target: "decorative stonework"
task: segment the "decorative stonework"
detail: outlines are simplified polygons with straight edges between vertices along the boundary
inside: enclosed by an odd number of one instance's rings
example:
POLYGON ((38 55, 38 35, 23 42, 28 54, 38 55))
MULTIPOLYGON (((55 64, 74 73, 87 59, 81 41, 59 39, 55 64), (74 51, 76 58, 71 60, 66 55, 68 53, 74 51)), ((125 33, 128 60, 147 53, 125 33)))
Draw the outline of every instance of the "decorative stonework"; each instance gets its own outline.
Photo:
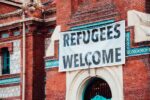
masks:
POLYGON ((20 81, 20 77, 12 77, 14 78, 10 78, 0 79, 0 85, 6 85, 10 84, 19 83, 20 81))
POLYGON ((132 33, 128 32, 126 34, 126 55, 127 57, 131 56, 135 56, 142 55, 150 54, 150 47, 146 46, 144 47, 140 47, 132 48, 131 45, 130 34, 132 33))
POLYGON ((47 60, 49 61, 45 61, 46 70, 48 68, 52 68, 60 66, 59 65, 59 61, 57 60, 47 60))
POLYGON ((9 17, 21 17, 22 11, 23 10, 18 9, 20 10, 16 10, 16 11, 5 14, 1 14, 0 17, 0 19, 8 18, 9 17))
POLYGON ((111 90, 112 96, 112 100, 121 100, 125 99, 123 97, 124 93, 123 95, 123 77, 122 66, 106 66, 108 67, 98 68, 89 69, 84 70, 80 70, 69 72, 66 73, 66 81, 67 79, 66 84, 67 84, 66 91, 67 89, 66 96, 66 100, 83 100, 83 97, 84 91, 90 79, 94 77, 100 78, 106 81, 108 84, 111 90))
POLYGON ((4 98, 15 97, 20 96, 20 86, 11 86, 13 87, 9 87, 1 88, 0 91, 0 98, 4 98))

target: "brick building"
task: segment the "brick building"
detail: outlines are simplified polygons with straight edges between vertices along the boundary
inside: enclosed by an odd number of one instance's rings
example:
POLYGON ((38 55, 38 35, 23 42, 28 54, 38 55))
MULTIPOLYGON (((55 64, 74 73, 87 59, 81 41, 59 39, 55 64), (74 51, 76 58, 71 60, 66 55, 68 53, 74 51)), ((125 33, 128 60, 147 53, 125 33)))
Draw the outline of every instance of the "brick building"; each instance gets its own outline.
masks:
MULTIPOLYGON (((149 20, 150 4, 149 0, 25 0, 25 2, 22 0, 1 0, 0 3, 0 65, 0 99, 5 99, 14 100, 18 99, 29 100, 44 100, 42 99, 51 100, 121 100, 150 100, 149 94, 150 90, 150 52, 150 35, 149 20), (112 45, 112 48, 120 44, 125 50, 125 52, 120 53, 120 57, 125 60, 120 63, 111 63, 104 65, 92 66, 85 64, 85 68, 78 68, 82 66, 78 66, 73 69, 72 66, 62 71, 59 67, 62 63, 61 55, 65 52, 59 41, 63 41, 60 37, 61 32, 73 34, 84 31, 90 32, 94 29, 98 29, 105 28, 112 25, 116 25, 122 21, 125 22, 125 27, 121 28, 121 37, 124 33, 123 39, 119 42, 113 45, 114 42, 110 40, 107 45, 105 45, 106 48, 112 45)), ((91 49, 101 49, 101 46, 94 46, 94 43, 90 48, 89 44, 85 50, 81 50, 83 53, 91 49)), ((113 52, 109 54, 105 54, 106 60, 109 63, 113 52)), ((76 48, 71 50, 76 52, 81 48, 76 48)), ((107 33, 110 37, 114 32, 107 33)), ((78 63, 77 59, 73 62, 78 63)), ((70 41, 74 41, 73 37, 70 41)))

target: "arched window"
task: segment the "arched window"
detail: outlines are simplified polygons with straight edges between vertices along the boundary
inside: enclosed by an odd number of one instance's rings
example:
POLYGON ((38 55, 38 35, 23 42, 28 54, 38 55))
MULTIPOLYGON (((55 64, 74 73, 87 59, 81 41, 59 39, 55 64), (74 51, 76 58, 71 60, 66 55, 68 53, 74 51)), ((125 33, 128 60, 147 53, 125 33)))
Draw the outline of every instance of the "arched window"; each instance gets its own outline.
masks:
POLYGON ((98 78, 92 78, 89 82, 84 92, 84 100, 111 100, 112 96, 110 88, 106 81, 102 79, 98 78))
POLYGON ((2 74, 10 74, 10 55, 8 49, 9 48, 3 48, 1 49, 2 57, 2 74))

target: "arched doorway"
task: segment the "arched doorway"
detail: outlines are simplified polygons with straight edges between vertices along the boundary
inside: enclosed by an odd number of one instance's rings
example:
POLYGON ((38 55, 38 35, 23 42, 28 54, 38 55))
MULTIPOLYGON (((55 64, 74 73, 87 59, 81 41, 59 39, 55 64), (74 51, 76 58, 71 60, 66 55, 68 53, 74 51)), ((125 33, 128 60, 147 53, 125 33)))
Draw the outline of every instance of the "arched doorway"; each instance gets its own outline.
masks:
POLYGON ((93 77, 95 78, 91 78, 89 81, 89 82, 86 87, 84 93, 84 99, 82 100, 111 100, 112 96, 110 88, 106 81, 100 78, 99 78, 93 77))
MULTIPOLYGON (((122 66, 113 66, 111 67, 106 67, 100 68, 90 69, 90 76, 89 74, 89 70, 82 70, 78 71, 70 72, 67 73, 67 81, 68 79, 66 86, 67 86, 66 90, 67 88, 66 96, 66 100, 84 100, 84 95, 86 91, 86 89, 87 89, 94 78, 98 78, 102 79, 109 85, 111 92, 112 97, 111 100, 124 100, 123 89, 123 81, 122 66)), ((104 99, 99 99, 102 100, 104 99)), ((108 98, 107 100, 109 100, 108 98)))

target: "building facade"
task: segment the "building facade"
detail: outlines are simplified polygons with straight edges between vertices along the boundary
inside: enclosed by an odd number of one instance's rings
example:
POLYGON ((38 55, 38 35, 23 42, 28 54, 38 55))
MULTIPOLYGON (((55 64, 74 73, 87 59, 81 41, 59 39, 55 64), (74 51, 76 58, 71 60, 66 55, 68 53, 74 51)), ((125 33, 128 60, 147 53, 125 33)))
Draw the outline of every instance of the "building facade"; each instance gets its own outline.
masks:
MULTIPOLYGON (((25 3, 21 0, 1 0, 0 3, 0 65, 0 99, 13 100, 19 99, 26 100, 76 100, 150 100, 149 94, 150 90, 150 43, 150 31, 149 22, 150 2, 147 0, 79 0, 25 0, 25 3), (102 65, 96 67, 92 66, 86 66, 84 68, 73 70, 64 70, 62 73, 60 68, 62 59, 60 59, 61 54, 67 51, 63 51, 60 45, 62 40, 61 36, 62 32, 68 32, 72 33, 90 30, 98 28, 102 28, 110 25, 114 25, 121 21, 125 22, 125 28, 119 31, 124 31, 123 42, 123 46, 125 50, 124 55, 125 63, 118 64, 102 65)), ((97 49, 104 49, 98 46, 97 48, 90 45, 88 50, 97 49)), ((106 61, 109 63, 112 52, 106 56, 106 61)), ((111 46, 114 47, 117 45, 112 42, 108 42, 107 47, 111 46)), ((77 48, 71 50, 77 52, 77 48)), ((75 40, 72 37, 70 41, 75 40)), ((69 37, 66 41, 70 39, 69 37)), ((103 43, 99 45, 103 45, 103 43)))

